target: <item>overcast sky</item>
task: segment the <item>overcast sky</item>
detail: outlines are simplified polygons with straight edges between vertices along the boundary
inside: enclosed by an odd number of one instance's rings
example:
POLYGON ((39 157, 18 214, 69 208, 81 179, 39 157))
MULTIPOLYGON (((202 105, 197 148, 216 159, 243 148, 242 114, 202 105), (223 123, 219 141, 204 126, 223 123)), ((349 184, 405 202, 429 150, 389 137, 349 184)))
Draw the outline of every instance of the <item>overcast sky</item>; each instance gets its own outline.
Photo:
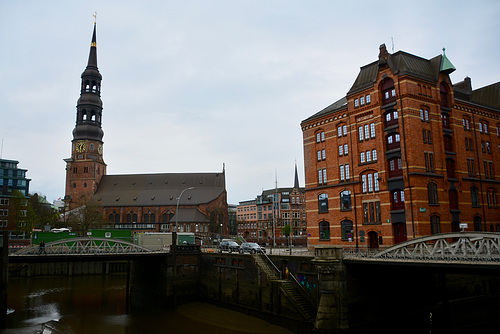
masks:
POLYGON ((264 189, 274 188, 276 174, 279 187, 293 187, 295 161, 298 166, 300 185, 304 187, 304 170, 301 121, 344 96, 354 82, 360 67, 378 59, 379 45, 385 43, 389 52, 402 50, 428 59, 441 54, 444 46, 448 57, 457 69, 451 76, 453 82, 461 81, 467 76, 472 78, 473 89, 500 81, 500 1, 336 1, 292 0, 165 1, 1 1, 0 40, 0 136, 3 140, 2 158, 18 160, 31 180, 30 192, 45 194, 50 202, 65 195, 65 158, 70 157, 72 134, 76 119, 76 104, 79 97, 80 77, 87 64, 94 19, 91 15, 97 10, 97 34, 98 64, 102 79, 104 154, 109 174, 188 172, 221 172, 225 163, 228 202, 233 204, 254 198, 264 189))

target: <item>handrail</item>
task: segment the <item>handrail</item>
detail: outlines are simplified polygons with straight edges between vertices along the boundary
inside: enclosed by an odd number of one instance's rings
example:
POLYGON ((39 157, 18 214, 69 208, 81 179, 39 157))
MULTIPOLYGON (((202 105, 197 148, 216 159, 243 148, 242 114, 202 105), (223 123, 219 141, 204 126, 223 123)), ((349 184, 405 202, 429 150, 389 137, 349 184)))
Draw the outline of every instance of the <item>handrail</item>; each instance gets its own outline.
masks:
POLYGON ((98 254, 125 253, 154 253, 159 252, 132 243, 117 239, 105 238, 81 237, 79 238, 63 239, 47 243, 42 249, 37 245, 23 249, 9 256, 17 256, 37 254, 42 253, 55 255, 62 254, 62 255, 87 253, 98 254))
POLYGON ((290 271, 289 273, 289 277, 292 277, 294 282, 301 288, 302 294, 303 295, 305 295, 308 300, 313 304, 311 305, 317 306, 317 304, 316 302, 310 295, 304 287, 290 271))
POLYGON ((275 270, 279 275, 279 279, 282 279, 282 273, 269 257, 267 255, 264 250, 264 252, 262 254, 265 256, 269 263, 273 266, 275 270))
POLYGON ((440 262, 444 261, 450 263, 467 262, 495 264, 500 262, 500 234, 488 232, 455 232, 434 235, 417 238, 404 242, 383 250, 362 249, 344 249, 344 259, 360 259, 386 261, 414 261, 419 262, 423 261, 428 262, 433 261, 440 262), (449 242, 450 239, 455 242, 449 242))

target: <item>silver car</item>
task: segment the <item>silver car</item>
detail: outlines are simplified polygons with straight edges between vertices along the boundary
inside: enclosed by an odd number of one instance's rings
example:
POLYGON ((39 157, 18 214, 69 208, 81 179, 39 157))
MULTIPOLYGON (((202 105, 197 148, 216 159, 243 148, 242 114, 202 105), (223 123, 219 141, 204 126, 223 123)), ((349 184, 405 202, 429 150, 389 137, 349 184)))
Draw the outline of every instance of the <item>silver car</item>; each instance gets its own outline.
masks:
POLYGON ((250 254, 259 253, 265 253, 265 251, 264 247, 261 246, 256 243, 249 242, 245 242, 240 245, 240 253, 252 253, 250 254))
POLYGON ((222 241, 220 244, 220 252, 225 251, 229 251, 230 253, 234 251, 234 252, 238 252, 240 250, 240 246, 235 241, 231 240, 222 240, 222 241))

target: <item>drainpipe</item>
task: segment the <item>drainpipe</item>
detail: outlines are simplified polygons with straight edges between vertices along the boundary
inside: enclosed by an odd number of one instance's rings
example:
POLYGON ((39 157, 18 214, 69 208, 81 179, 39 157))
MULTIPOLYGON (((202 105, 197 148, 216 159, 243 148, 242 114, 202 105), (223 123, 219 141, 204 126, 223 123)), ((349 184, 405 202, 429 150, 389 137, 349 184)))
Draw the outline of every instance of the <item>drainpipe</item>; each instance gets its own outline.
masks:
POLYGON ((474 112, 472 112, 472 120, 474 132, 474 136, 476 149, 476 156, 478 163, 478 174, 480 190, 481 205, 482 209, 483 217, 483 226, 485 233, 486 231, 486 218, 484 206, 483 189, 481 174, 481 167, 480 163, 479 150, 477 136, 476 125, 475 121, 474 112))
POLYGON ((351 117, 348 118, 349 126, 349 137, 351 149, 351 159, 352 173, 353 183, 352 190, 352 194, 354 213, 355 230, 355 234, 354 238, 356 243, 356 249, 357 251, 359 246, 358 233, 357 211, 356 200, 356 196, 354 178, 355 177, 354 170, 354 153, 352 141, 351 117))

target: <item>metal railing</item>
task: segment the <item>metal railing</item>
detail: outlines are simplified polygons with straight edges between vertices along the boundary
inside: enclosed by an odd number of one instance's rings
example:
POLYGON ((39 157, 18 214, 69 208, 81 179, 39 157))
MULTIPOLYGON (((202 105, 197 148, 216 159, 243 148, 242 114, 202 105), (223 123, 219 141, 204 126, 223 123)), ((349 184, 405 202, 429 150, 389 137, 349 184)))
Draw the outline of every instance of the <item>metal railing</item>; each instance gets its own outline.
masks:
POLYGON ((11 255, 12 256, 35 255, 39 254, 56 255, 72 255, 76 254, 81 255, 90 254, 94 255, 101 254, 113 254, 136 253, 153 253, 158 252, 129 242, 115 239, 103 238, 74 238, 72 239, 59 240, 45 244, 45 247, 41 247, 37 245, 23 249, 11 255))
POLYGON ((343 259, 370 260, 395 261, 440 262, 464 262, 475 263, 480 262, 494 264, 500 264, 500 233, 482 232, 457 232, 451 233, 437 234, 413 239, 383 250, 363 249, 344 249, 343 255, 343 259))

